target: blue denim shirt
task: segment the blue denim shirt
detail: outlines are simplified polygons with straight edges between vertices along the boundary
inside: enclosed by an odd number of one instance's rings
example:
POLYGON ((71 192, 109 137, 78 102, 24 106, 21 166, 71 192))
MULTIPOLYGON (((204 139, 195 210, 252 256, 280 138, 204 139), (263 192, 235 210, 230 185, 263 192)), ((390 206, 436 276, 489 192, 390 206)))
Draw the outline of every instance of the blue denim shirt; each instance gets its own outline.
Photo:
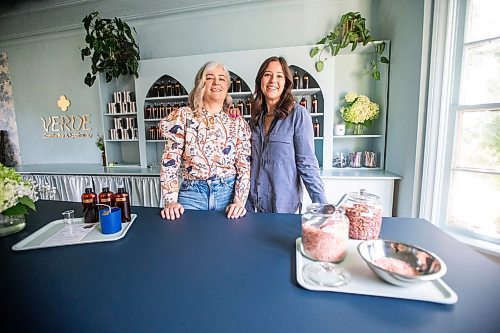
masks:
POLYGON ((287 213, 295 213, 301 204, 302 190, 301 179, 313 202, 327 203, 323 183, 319 175, 319 167, 314 148, 313 130, 312 119, 308 111, 296 102, 290 115, 284 119, 278 119, 268 136, 264 136, 263 118, 261 118, 259 124, 252 129, 251 137, 252 143, 252 153, 250 194, 246 206, 248 211, 287 213))

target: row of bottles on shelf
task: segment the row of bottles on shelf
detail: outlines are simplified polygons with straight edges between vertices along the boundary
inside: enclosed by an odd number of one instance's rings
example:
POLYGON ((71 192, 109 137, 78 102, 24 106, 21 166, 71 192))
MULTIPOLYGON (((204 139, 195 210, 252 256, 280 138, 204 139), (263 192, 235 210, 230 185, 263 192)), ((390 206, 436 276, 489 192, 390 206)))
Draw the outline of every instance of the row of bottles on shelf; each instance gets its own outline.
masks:
POLYGON ((106 184, 102 187, 102 191, 97 196, 91 184, 87 184, 84 192, 81 197, 83 212, 83 219, 84 223, 95 223, 99 221, 98 211, 102 209, 106 209, 104 205, 121 208, 121 218, 122 222, 131 222, 131 212, 129 194, 127 193, 123 184, 118 185, 118 190, 115 194, 109 190, 109 186, 106 184))
POLYGON ((158 123, 155 127, 155 125, 151 125, 148 130, 147 135, 147 140, 164 140, 164 137, 158 123))
POLYGON ((113 128, 110 129, 110 140, 123 140, 138 139, 137 121, 135 117, 119 117, 113 119, 113 128))
POLYGON ((243 87, 241 78, 237 76, 235 77, 231 77, 230 80, 229 84, 229 88, 228 92, 241 92, 243 91, 243 87))
POLYGON ((107 112, 111 114, 122 113, 136 113, 137 111, 136 107, 135 94, 130 91, 118 91, 113 93, 113 101, 107 104, 107 108, 108 108, 107 112))
POLYGON ((303 74, 302 79, 301 78, 297 70, 294 74, 293 77, 293 84, 292 89, 309 89, 310 87, 310 78, 308 74, 306 73, 303 74))
POLYGON ((308 101, 304 95, 298 103, 301 105, 311 113, 318 113, 318 100, 316 96, 317 95, 313 95, 312 100, 311 98, 310 109, 308 106, 308 101))
POLYGON ((248 97, 245 103, 240 99, 237 103, 233 103, 233 105, 232 106, 239 109, 240 114, 244 116, 250 116, 251 114, 251 101, 248 97))
POLYGON ((155 103, 152 105, 149 104, 145 106, 144 111, 145 120, 146 119, 161 119, 167 116, 172 112, 181 107, 185 107, 187 102, 183 101, 181 103, 177 103, 177 102, 171 105, 170 103, 165 104, 163 103, 155 103))
POLYGON ((163 80, 154 83, 147 95, 148 98, 155 97, 163 97, 180 96, 187 95, 187 93, 183 86, 177 81, 172 82, 170 79, 166 82, 163 80))
POLYGON ((332 166, 338 168, 350 167, 355 168, 365 167, 370 168, 374 168, 378 167, 377 157, 379 153, 371 151, 359 151, 355 152, 337 152, 334 156, 332 166))

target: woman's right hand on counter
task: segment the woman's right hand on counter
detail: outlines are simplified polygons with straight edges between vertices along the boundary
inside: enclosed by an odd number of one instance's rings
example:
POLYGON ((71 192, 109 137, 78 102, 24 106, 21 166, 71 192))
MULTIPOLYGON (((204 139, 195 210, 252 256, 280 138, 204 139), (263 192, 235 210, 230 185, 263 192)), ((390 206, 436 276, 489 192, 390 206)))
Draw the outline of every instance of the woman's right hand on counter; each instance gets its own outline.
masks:
POLYGON ((169 203, 165 204, 164 208, 161 212, 162 219, 163 218, 169 220, 174 220, 181 217, 180 216, 184 213, 184 207, 180 204, 176 202, 171 202, 173 203, 169 203))

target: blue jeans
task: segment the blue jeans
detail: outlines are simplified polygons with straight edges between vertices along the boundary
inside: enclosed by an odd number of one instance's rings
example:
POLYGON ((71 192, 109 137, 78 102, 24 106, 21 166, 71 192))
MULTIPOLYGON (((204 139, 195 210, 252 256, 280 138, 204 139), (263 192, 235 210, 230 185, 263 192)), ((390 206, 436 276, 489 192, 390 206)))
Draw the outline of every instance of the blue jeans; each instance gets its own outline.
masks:
POLYGON ((185 209, 200 210, 225 210, 227 206, 233 202, 234 192, 235 177, 230 177, 226 178, 217 178, 213 180, 185 180, 182 182, 178 197, 178 201, 185 209))

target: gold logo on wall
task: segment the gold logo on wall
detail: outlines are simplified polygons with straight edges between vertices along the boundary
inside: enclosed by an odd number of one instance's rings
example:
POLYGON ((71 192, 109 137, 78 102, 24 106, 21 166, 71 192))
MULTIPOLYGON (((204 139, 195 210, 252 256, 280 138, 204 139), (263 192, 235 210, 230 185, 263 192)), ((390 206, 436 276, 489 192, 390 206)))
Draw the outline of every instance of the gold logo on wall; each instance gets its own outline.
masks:
POLYGON ((65 95, 61 95, 58 101, 57 102, 58 107, 64 112, 67 111, 71 103, 66 97, 65 95))
MULTIPOLYGON (((43 137, 46 139, 53 138, 93 138, 92 128, 90 126, 90 114, 74 115, 66 114, 62 116, 53 116, 41 117, 44 133, 43 137)), ((70 100, 65 95, 61 95, 57 103, 58 108, 63 112, 66 112, 71 104, 70 100)))

